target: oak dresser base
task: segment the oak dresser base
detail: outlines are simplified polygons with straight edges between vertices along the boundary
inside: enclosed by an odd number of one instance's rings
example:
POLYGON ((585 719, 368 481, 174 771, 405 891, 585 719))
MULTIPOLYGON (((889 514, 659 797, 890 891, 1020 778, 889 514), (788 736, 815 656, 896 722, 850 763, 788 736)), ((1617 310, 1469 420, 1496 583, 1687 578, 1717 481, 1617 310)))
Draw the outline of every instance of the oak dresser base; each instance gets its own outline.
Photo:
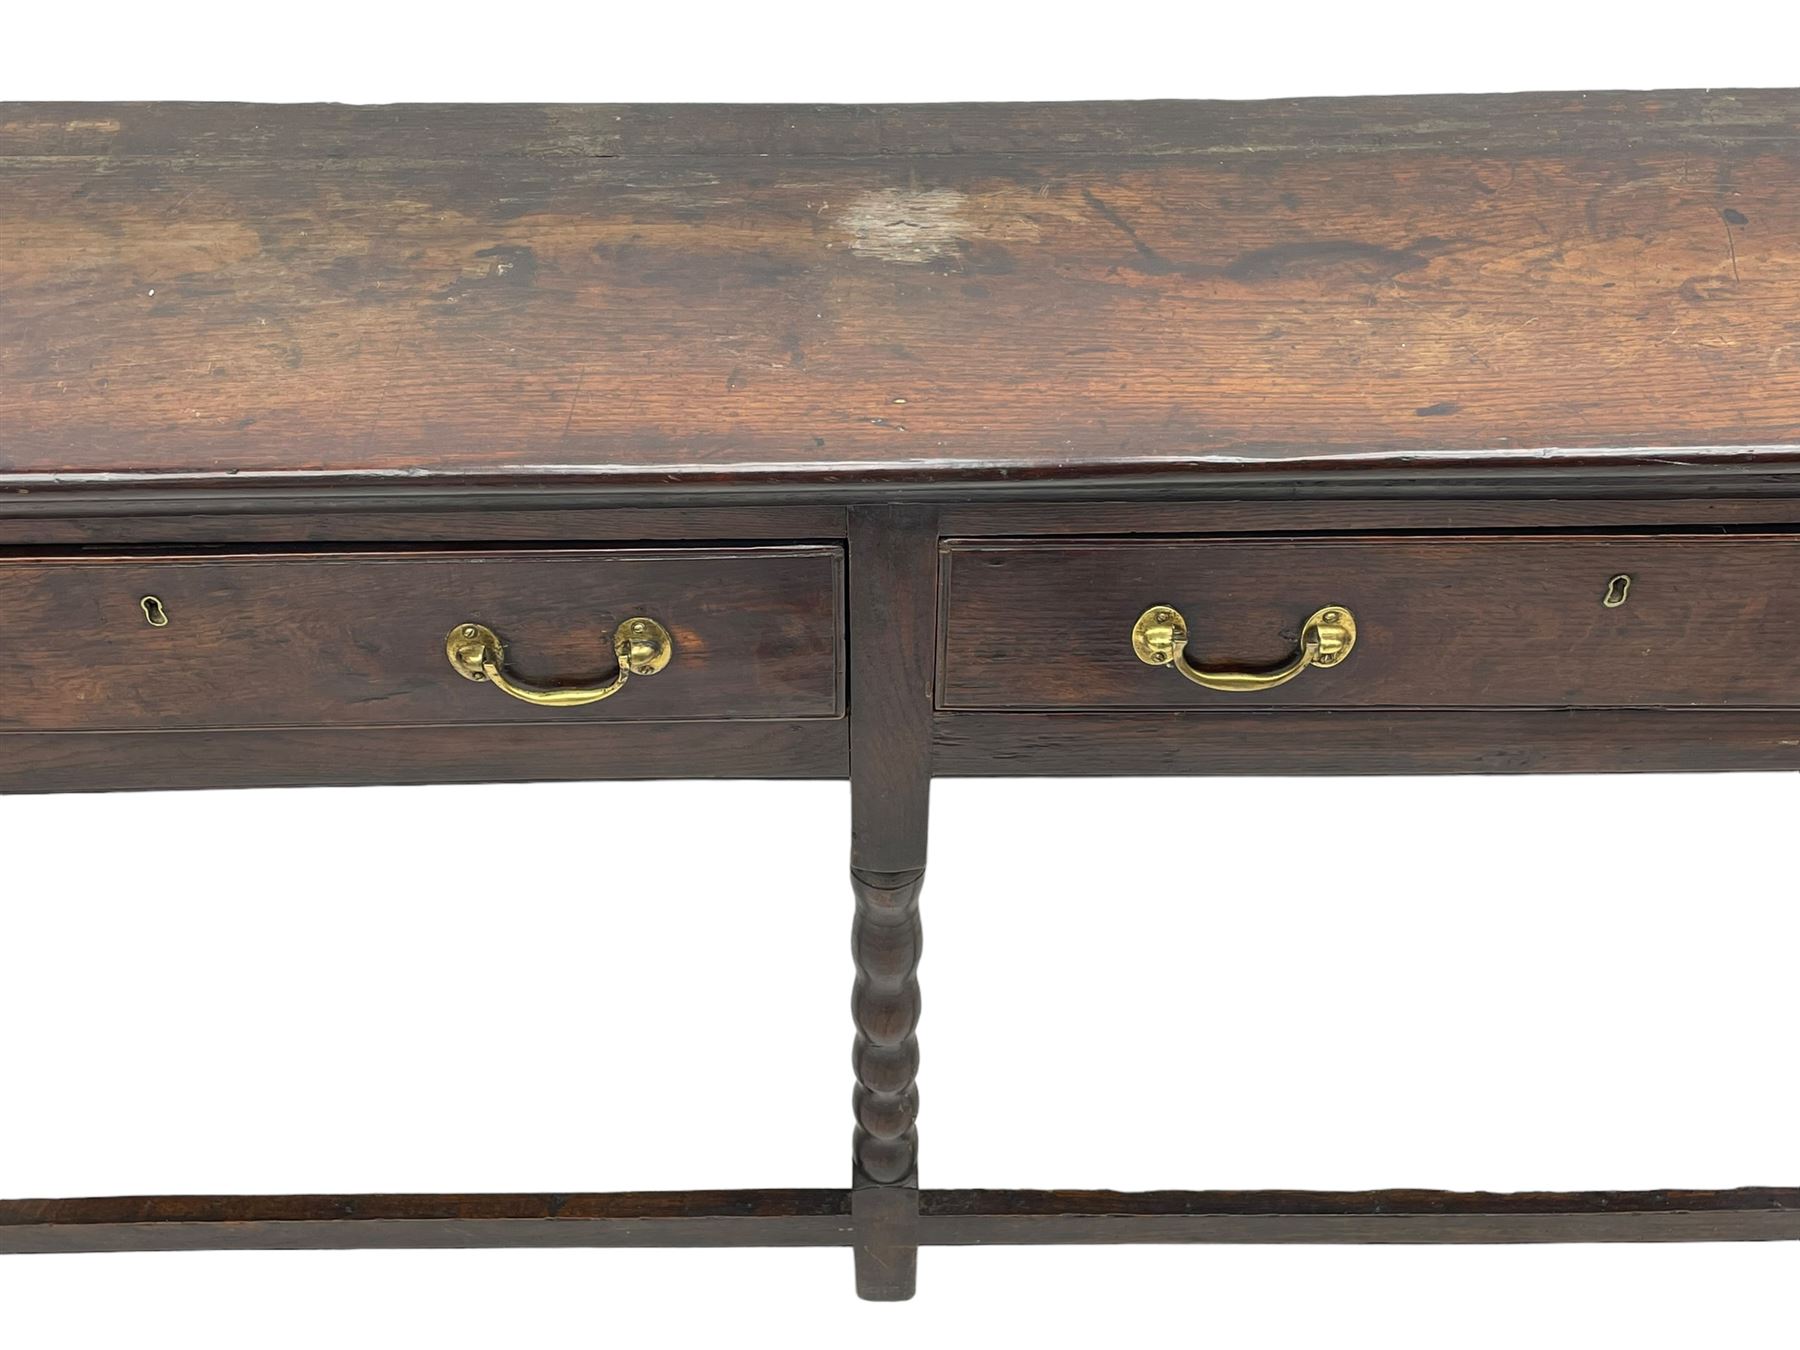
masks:
POLYGON ((926 1190, 919 1187, 919 983, 931 781, 940 776, 1679 772, 1800 769, 1800 364, 1800 92, 1658 93, 904 108, 0 106, 0 587, 9 676, 0 686, 0 792, 698 778, 848 781, 853 1117, 844 1189, 531 1195, 178 1196, 0 1201, 0 1253, 460 1247, 849 1247, 864 1298, 911 1297, 919 1247, 1004 1244, 1713 1242, 1800 1239, 1800 1188, 1557 1193, 926 1190))

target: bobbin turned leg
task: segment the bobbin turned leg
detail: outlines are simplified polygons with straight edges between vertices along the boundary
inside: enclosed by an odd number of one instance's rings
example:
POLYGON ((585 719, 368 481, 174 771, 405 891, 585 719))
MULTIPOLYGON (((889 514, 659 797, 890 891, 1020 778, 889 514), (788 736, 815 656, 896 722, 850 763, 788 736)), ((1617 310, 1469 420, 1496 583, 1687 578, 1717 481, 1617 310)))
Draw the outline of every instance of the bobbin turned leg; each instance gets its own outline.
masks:
POLYGON ((853 932, 856 1090, 852 1207, 857 1290, 866 1299, 897 1300, 910 1298, 915 1290, 919 1226, 916 1115, 920 994, 916 976, 921 940, 918 899, 924 873, 930 775, 937 535, 935 514, 915 507, 852 508, 849 524, 850 730, 852 802, 852 880, 856 904, 853 932))
POLYGON ((923 871, 895 874, 853 872, 856 908, 852 942, 857 972, 852 1003, 857 1030, 854 1057, 856 1072, 852 1214, 856 1229, 855 1251, 858 1292, 869 1299, 905 1299, 914 1293, 918 1238, 917 1093, 919 987, 916 975, 921 939, 918 904, 923 871))

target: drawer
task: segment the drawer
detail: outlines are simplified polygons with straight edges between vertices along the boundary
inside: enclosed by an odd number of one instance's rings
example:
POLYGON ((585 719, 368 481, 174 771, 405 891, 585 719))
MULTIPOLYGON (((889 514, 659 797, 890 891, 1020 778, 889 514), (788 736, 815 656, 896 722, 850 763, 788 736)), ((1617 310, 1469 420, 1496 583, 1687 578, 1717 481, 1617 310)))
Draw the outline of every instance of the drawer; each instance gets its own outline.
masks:
POLYGON ((532 722, 830 718, 841 714, 842 550, 834 545, 741 549, 534 550, 479 552, 305 552, 203 557, 25 558, 0 561, 0 610, 7 627, 8 677, 0 689, 0 729, 42 731, 449 725, 532 722), (500 674, 520 687, 604 689, 618 674, 613 642, 619 625, 639 617, 661 625, 669 637, 667 665, 583 706, 539 706, 459 675, 448 658, 447 637, 469 625, 485 625, 502 643, 500 674))
POLYGON ((946 709, 1222 709, 1269 706, 1332 708, 1800 707, 1800 666, 1782 645, 1800 624, 1800 540, 1783 534, 1639 536, 1423 537, 1202 540, 948 541, 943 551, 938 697, 946 709), (1285 671, 1301 653, 1303 625, 1322 607, 1339 607, 1354 620, 1354 644, 1337 663, 1313 665, 1280 686, 1224 690, 1198 686, 1170 667, 1146 664, 1133 649, 1134 623, 1158 605, 1180 614, 1188 631, 1184 661, 1198 671, 1285 671))

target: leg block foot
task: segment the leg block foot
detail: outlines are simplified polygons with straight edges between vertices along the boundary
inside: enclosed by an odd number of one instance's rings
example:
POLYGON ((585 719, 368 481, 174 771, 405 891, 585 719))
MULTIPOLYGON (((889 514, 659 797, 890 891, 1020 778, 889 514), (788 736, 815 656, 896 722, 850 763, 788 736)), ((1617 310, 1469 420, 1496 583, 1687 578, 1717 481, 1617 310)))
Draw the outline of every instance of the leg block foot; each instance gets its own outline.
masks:
POLYGON ((863 1186, 852 1191, 852 1214, 855 1230, 854 1250, 856 1287, 859 1298, 872 1301, 904 1301, 913 1297, 916 1289, 919 1229, 919 1191, 911 1186, 863 1186))

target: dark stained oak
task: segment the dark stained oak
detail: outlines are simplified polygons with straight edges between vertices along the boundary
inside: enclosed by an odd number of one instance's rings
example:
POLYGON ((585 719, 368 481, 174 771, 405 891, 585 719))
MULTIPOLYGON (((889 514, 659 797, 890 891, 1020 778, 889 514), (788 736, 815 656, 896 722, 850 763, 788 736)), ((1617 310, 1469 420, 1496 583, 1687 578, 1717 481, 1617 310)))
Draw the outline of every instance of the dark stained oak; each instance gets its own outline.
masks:
POLYGON ((112 159, 190 155, 205 161, 287 156, 324 161, 450 159, 477 166, 527 153, 546 166, 651 155, 864 158, 879 162, 1055 149, 1072 157, 1214 158, 1257 151, 1316 155, 1373 150, 1504 153, 1553 146, 1577 123, 1593 148, 1623 153, 1654 138, 1683 149, 1782 142, 1791 132, 1791 92, 1782 90, 1601 91, 1290 98, 1246 101, 954 102, 909 105, 499 104, 278 105, 180 101, 110 104, 77 101, 0 104, 10 119, 0 125, 0 156, 112 159))
POLYGON ((932 684, 938 619, 936 513, 917 507, 870 507, 852 511, 848 543, 856 561, 849 578, 849 634, 852 698, 857 711, 851 726, 852 780, 851 867, 880 881, 884 874, 908 875, 926 866, 931 762, 932 684))
MULTIPOLYGON (((1584 533, 1640 527, 1671 531, 1718 530, 1759 525, 1790 528, 1800 525, 1800 499, 1779 495, 1694 498, 1660 495, 1632 498, 1534 497, 1520 491, 1503 498, 1473 498, 1453 493, 1317 498, 1283 494, 1258 498, 1173 496, 1153 502, 1087 500, 1075 503, 962 504, 943 511, 939 531, 949 542, 972 537, 1116 537, 1410 534, 1584 533)), ((126 520, 114 529, 155 529, 154 522, 126 520)), ((85 529, 106 528, 95 522, 83 522, 85 529)))
POLYGON ((994 777, 1036 776, 1389 775, 1426 774, 1785 772, 1800 770, 1800 712, 1643 710, 1395 711, 1293 709, 1281 712, 1232 710, 1095 713, 947 713, 936 719, 934 771, 941 776, 994 777))
POLYGON ((835 546, 750 549, 534 550, 526 552, 273 553, 250 556, 0 558, 0 609, 9 624, 7 689, 0 703, 2 731, 117 731, 319 727, 836 717, 841 711, 842 550, 835 546), (644 615, 668 629, 674 653, 663 672, 632 680, 612 698, 581 708, 540 708, 459 676, 445 656, 445 635, 464 621, 487 625, 505 642, 506 670, 536 684, 606 684, 617 670, 611 638, 619 622, 644 615), (140 607, 145 596, 156 596, 167 623, 153 628, 140 607))
MULTIPOLYGON (((9 515, 0 501, 0 547, 214 544, 224 540, 236 545, 409 543, 607 545, 665 542, 714 544, 842 540, 846 533, 846 508, 832 505, 627 507, 556 509, 474 502, 450 510, 387 510, 353 495, 337 509, 304 513, 244 506, 221 514, 217 497, 205 505, 163 503, 157 514, 132 514, 123 501, 53 499, 60 514, 9 515)), ((1800 496, 1771 491, 1760 496, 1693 497, 1660 493, 1634 498, 1529 495, 1521 482, 1508 497, 1473 497, 1455 493, 1296 499, 1291 492, 1262 497, 1174 495, 1160 501, 1069 500, 1059 493, 1039 492, 1037 500, 999 505, 963 503, 957 491, 944 492, 957 502, 939 513, 943 537, 1199 535, 1585 530, 1639 527, 1665 529, 1800 525, 1800 496)))
POLYGON ((354 509, 305 513, 241 510, 223 516, 182 508, 152 515, 121 515, 104 502, 90 502, 91 513, 50 516, 6 515, 0 506, 0 546, 72 546, 210 544, 224 539, 236 544, 305 544, 321 546, 386 542, 506 545, 533 543, 559 546, 645 543, 726 544, 760 541, 795 542, 841 540, 845 534, 845 510, 842 506, 623 508, 593 510, 509 508, 446 511, 354 509))
MULTIPOLYGON (((0 1201, 0 1253, 39 1253, 288 1249, 547 1247, 820 1247, 853 1245, 852 1193, 840 1189, 532 1195, 180 1196, 0 1201)), ((1551 1193, 1467 1193, 1413 1190, 1358 1192, 1245 1191, 1179 1192, 928 1190, 918 1194, 912 1220, 916 1243, 927 1245, 1206 1243, 1468 1243, 1764 1241, 1800 1238, 1800 1189, 1744 1188, 1739 1190, 1551 1193)))
POLYGON ((918 1135, 921 920, 932 776, 1652 772, 1800 769, 1800 677, 1787 653, 1800 599, 1800 91, 1680 91, 1177 103, 868 107, 0 104, 0 595, 9 671, 0 685, 0 792, 681 778, 849 780, 854 1129, 844 1189, 516 1195, 178 1196, 0 1201, 0 1253, 399 1247, 848 1246, 863 1298, 910 1298, 921 1245, 1800 1240, 1800 1189, 1546 1193, 921 1190, 918 1135), (1348 664, 1251 697, 1203 691, 1131 656, 1129 626, 1152 603, 1183 609, 1201 665, 1277 663, 1314 608, 1351 606, 1361 637, 1348 664), (453 623, 497 628, 521 677, 548 684, 610 677, 612 627, 639 612, 671 628, 674 662, 589 708, 537 709, 456 677, 442 651, 453 623), (1599 604, 1617 572, 1634 578, 1623 608, 1599 604), (145 625, 142 595, 161 598, 170 626, 145 625))
POLYGON ((848 547, 856 559, 849 585, 852 714, 850 734, 852 933, 855 1090, 852 1176, 856 1283, 860 1297, 885 1301, 911 1298, 915 1290, 918 1240, 918 1094, 921 924, 919 901, 926 861, 933 748, 932 676, 935 646, 938 520, 935 511, 915 506, 853 507, 848 518, 848 547))
POLYGON ((782 721, 696 722, 592 722, 563 725, 504 725, 171 732, 0 734, 0 793, 14 793, 608 780, 693 779, 841 779, 848 776, 847 718, 782 721))
POLYGON ((857 972, 851 1004, 857 1029, 853 1053, 858 1083, 853 1098, 857 1124, 853 1142, 857 1178, 879 1186, 906 1185, 916 1179, 919 1045, 916 1030, 922 1001, 917 969, 923 942, 918 899, 924 873, 870 875, 852 870, 856 904, 852 943, 857 972))
POLYGON ((850 1244, 847 1194, 840 1189, 586 1194, 175 1196, 0 1201, 0 1253, 367 1248, 829 1246, 850 1244))
POLYGON ((1357 1192, 1249 1191, 1119 1193, 1107 1191, 924 1191, 920 1224, 921 1241, 928 1245, 1148 1243, 1492 1243, 1756 1241, 1800 1239, 1800 1189, 1745 1188, 1723 1191, 1487 1193, 1404 1190, 1357 1192))
POLYGON ((1266 477, 1409 480, 1478 470, 1531 478, 1584 467, 1652 474, 1683 468, 1796 471, 1800 375, 1791 317, 1800 305, 1800 95, 1779 90, 1210 103, 916 108, 249 108, 228 105, 0 104, 0 493, 345 486, 425 492, 461 485, 782 490, 1266 477))
POLYGON ((939 705, 949 710, 1165 710, 1240 712, 1256 707, 1366 708, 1385 707, 1800 707, 1800 666, 1771 657, 1779 635, 1800 630, 1800 534, 1445 537, 951 543, 944 553, 939 705), (1323 606, 1344 606, 1357 621, 1357 644, 1339 667, 1312 669, 1276 688, 1241 693, 1208 690, 1138 659, 1129 640, 1134 621, 1155 605, 1171 605, 1188 623, 1187 660, 1199 669, 1278 668, 1298 651, 1302 623, 1323 606), (1623 604, 1603 606, 1613 576, 1630 577, 1623 604))

